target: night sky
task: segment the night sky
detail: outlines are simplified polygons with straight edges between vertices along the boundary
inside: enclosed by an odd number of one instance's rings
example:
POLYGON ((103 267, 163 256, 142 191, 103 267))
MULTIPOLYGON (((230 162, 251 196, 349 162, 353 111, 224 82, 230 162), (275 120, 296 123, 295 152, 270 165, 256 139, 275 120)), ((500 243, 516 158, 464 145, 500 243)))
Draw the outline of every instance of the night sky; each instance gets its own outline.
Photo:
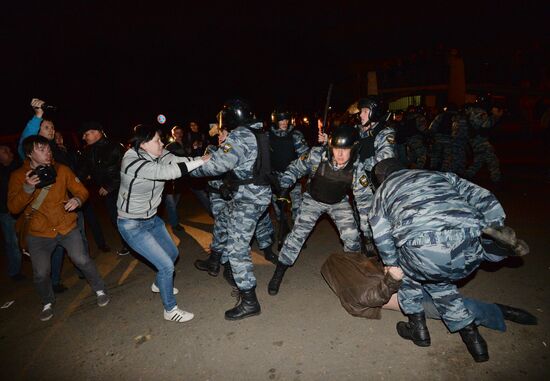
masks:
MULTIPOLYGON (((99 120, 110 131, 125 131, 138 122, 151 122, 158 113, 165 113, 170 125, 198 118, 203 124, 212 121, 224 100, 237 96, 248 98, 260 115, 266 115, 276 105, 284 105, 294 111, 322 110, 328 83, 346 80, 351 64, 407 54, 419 48, 430 48, 439 43, 460 48, 467 46, 501 46, 520 45, 533 36, 547 35, 548 2, 530 2, 528 6, 495 1, 451 4, 446 1, 413 3, 359 1, 310 2, 306 5, 265 4, 261 2, 194 2, 184 1, 167 3, 102 1, 40 2, 21 1, 3 5, 3 14, 8 18, 2 25, 3 63, 2 78, 5 103, 5 132, 18 133, 32 114, 29 105, 31 97, 39 97, 60 108, 54 117, 59 130, 70 130, 85 120, 99 120)), ((339 101, 351 103, 354 97, 347 94, 334 94, 339 101)))

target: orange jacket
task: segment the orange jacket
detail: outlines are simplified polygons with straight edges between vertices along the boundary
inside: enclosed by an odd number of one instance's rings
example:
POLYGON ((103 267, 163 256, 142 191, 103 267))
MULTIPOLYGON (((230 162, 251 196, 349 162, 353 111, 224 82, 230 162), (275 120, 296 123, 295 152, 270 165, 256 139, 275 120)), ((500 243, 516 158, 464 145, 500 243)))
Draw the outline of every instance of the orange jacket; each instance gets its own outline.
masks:
MULTIPOLYGON (((29 227, 29 234, 35 236, 52 238, 59 234, 66 235, 76 227, 76 223, 77 215, 75 211, 71 212, 65 211, 64 206, 65 202, 69 200, 68 191, 83 203, 88 199, 88 192, 85 187, 71 170, 70 168, 62 164, 54 164, 57 174, 56 181, 51 187, 46 197, 39 208, 32 216, 29 227)), ((31 212, 31 205, 42 189, 35 189, 32 193, 28 193, 24 190, 25 178, 25 173, 31 170, 29 159, 24 161, 23 166, 13 172, 10 178, 8 188, 8 209, 13 214, 21 214, 20 218, 24 218, 24 214, 31 212)))

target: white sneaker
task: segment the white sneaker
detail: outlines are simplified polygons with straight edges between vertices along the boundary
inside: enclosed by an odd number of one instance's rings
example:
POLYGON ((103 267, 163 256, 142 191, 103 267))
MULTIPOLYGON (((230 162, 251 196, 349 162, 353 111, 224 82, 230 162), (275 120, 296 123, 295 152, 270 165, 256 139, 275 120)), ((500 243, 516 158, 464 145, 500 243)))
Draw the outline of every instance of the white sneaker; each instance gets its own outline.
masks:
POLYGON ((189 312, 184 311, 180 309, 176 306, 171 312, 164 311, 164 318, 165 320, 172 321, 180 323, 188 321, 194 318, 194 314, 189 312))
MULTIPOLYGON (((157 287, 155 283, 153 283, 151 287, 151 291, 154 293, 159 293, 160 291, 158 287, 157 287)), ((179 293, 179 291, 178 289, 174 287, 173 290, 173 294, 175 295, 179 293)))
POLYGON ((107 294, 102 290, 96 292, 97 299, 97 303, 99 307, 103 307, 107 305, 110 301, 110 298, 108 294, 107 294))
POLYGON ((53 316, 53 310, 52 305, 53 304, 49 303, 45 305, 44 305, 39 317, 41 321, 46 321, 50 320, 53 316))

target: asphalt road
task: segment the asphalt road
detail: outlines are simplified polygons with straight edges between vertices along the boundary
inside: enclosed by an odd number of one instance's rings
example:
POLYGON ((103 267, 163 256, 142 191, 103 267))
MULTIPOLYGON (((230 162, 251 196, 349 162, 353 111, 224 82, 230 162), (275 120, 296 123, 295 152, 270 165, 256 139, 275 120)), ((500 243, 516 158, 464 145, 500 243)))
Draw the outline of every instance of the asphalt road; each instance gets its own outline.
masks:
MULTIPOLYGON (((524 259, 507 260, 496 266, 483 266, 461 289, 464 295, 524 308, 538 316, 539 326, 523 326, 510 322, 506 333, 479 328, 489 345, 490 361, 477 365, 470 357, 458 334, 450 334, 440 321, 428 321, 433 346, 422 349, 398 337, 394 325, 404 317, 398 312, 384 310, 382 320, 368 320, 348 315, 321 276, 320 267, 329 254, 341 249, 336 230, 326 218, 318 223, 296 265, 288 271, 278 296, 269 296, 266 287, 275 267, 260 256, 257 247, 253 246, 253 256, 258 283, 258 295, 262 308, 262 315, 235 322, 225 321, 222 314, 236 303, 221 275, 215 279, 193 268, 194 259, 204 258, 211 237, 212 221, 190 194, 180 207, 185 232, 174 235, 180 250, 175 284, 179 289, 178 304, 196 315, 193 321, 181 324, 163 321, 160 297, 149 290, 155 274, 149 267, 131 256, 118 257, 113 253, 99 253, 92 242, 92 254, 108 285, 112 300, 106 308, 99 308, 85 281, 78 279, 69 261, 65 262, 63 278, 70 290, 57 296, 54 316, 48 323, 38 320, 41 305, 32 285, 30 263, 25 259, 24 274, 30 279, 15 283, 5 277, 5 261, 2 255, 0 303, 15 300, 9 308, 0 310, 0 354, 2 379, 65 380, 77 378, 81 380, 338 380, 461 380, 465 379, 502 380, 550 380, 550 300, 549 296, 550 262, 549 183, 541 181, 537 171, 508 167, 505 185, 496 192, 508 215, 508 222, 531 246, 531 253, 524 259)), ((112 247, 117 247, 113 232, 107 236, 112 247)))

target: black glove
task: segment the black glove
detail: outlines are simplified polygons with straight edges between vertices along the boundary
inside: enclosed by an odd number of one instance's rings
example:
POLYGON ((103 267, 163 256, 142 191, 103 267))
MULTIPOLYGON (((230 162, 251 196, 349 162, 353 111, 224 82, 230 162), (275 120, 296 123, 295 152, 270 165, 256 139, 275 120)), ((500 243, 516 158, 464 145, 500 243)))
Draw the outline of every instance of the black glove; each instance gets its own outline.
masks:
POLYGON ((277 197, 277 201, 282 201, 290 204, 291 200, 290 199, 290 188, 281 188, 281 190, 278 196, 277 197))

